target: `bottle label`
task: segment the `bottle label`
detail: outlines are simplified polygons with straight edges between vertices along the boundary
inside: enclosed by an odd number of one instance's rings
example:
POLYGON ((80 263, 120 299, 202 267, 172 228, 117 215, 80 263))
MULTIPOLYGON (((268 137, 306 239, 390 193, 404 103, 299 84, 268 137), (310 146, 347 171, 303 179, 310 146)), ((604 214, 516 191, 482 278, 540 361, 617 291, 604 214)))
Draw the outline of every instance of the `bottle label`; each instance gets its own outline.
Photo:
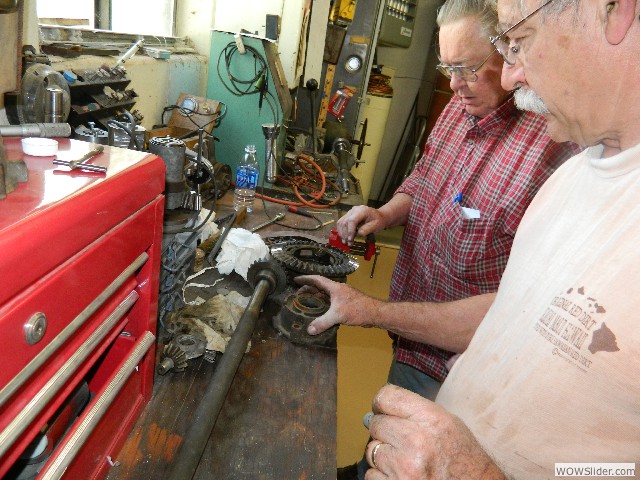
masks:
POLYGON ((241 188, 251 189, 255 189, 257 185, 258 177, 258 170, 254 168, 248 167, 238 167, 237 172, 236 187, 241 188))

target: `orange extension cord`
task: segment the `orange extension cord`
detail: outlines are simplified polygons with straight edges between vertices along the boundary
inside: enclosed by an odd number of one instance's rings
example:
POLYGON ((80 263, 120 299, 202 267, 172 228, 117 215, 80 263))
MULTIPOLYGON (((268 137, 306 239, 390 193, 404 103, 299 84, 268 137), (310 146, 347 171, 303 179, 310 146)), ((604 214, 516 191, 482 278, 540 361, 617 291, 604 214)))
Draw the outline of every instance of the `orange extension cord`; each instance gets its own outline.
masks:
MULTIPOLYGON (((309 201, 303 198, 299 191, 299 186, 303 183, 304 177, 293 177, 291 181, 294 193, 300 202, 291 201, 279 199, 256 193, 256 197, 270 202, 292 206, 307 206, 316 209, 326 209, 338 203, 341 199, 341 195, 331 202, 327 204, 316 204, 315 202, 321 199, 326 189, 327 181, 325 174, 316 162, 310 156, 302 154, 298 154, 296 160, 299 166, 310 176, 315 176, 314 172, 306 167, 300 160, 302 159, 313 166, 318 172, 322 183, 321 188, 316 194, 310 193, 312 200, 309 201)), ((329 183, 337 190, 337 186, 330 182, 329 183)))

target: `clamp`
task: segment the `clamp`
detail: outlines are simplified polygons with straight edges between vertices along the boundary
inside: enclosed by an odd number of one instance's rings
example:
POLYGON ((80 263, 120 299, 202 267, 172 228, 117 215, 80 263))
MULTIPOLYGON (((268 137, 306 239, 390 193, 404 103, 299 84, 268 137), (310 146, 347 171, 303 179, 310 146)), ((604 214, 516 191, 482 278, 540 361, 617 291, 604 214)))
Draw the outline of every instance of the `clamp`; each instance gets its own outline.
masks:
POLYGON ((351 246, 347 244, 343 243, 336 229, 333 229, 330 234, 329 239, 329 245, 355 255, 363 256, 366 261, 368 261, 373 257, 374 259, 370 276, 370 278, 373 278, 378 257, 380 253, 380 248, 376 246, 374 234, 367 234, 365 242, 354 241, 351 246))

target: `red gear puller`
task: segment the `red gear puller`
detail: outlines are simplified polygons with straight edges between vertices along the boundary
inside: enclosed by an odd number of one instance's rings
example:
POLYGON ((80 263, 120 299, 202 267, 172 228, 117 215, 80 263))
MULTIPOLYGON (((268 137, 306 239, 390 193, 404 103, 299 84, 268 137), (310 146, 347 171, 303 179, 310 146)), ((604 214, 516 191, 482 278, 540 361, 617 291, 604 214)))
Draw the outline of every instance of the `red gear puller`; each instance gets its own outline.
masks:
POLYGON ((329 238, 329 245, 332 247, 337 248, 352 254, 363 256, 366 261, 369 261, 373 256, 374 258, 370 278, 373 278, 376 265, 380 249, 376 247, 374 234, 367 234, 365 242, 354 241, 351 246, 347 244, 343 243, 336 229, 332 229, 329 238))

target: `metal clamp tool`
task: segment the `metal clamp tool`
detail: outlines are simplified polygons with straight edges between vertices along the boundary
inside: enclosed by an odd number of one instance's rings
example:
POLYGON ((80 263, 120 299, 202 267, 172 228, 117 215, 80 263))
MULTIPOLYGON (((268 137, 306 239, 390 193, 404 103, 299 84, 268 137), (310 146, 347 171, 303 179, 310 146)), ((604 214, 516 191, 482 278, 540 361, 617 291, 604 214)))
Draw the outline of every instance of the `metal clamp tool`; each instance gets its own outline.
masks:
POLYGON ((343 243, 336 229, 333 229, 330 234, 329 241, 330 246, 340 249, 355 255, 363 256, 365 260, 369 260, 373 257, 374 259, 370 276, 370 278, 373 278, 378 257, 380 253, 380 248, 377 247, 375 243, 375 237, 373 233, 366 236, 366 241, 362 242, 354 241, 351 246, 343 243))

